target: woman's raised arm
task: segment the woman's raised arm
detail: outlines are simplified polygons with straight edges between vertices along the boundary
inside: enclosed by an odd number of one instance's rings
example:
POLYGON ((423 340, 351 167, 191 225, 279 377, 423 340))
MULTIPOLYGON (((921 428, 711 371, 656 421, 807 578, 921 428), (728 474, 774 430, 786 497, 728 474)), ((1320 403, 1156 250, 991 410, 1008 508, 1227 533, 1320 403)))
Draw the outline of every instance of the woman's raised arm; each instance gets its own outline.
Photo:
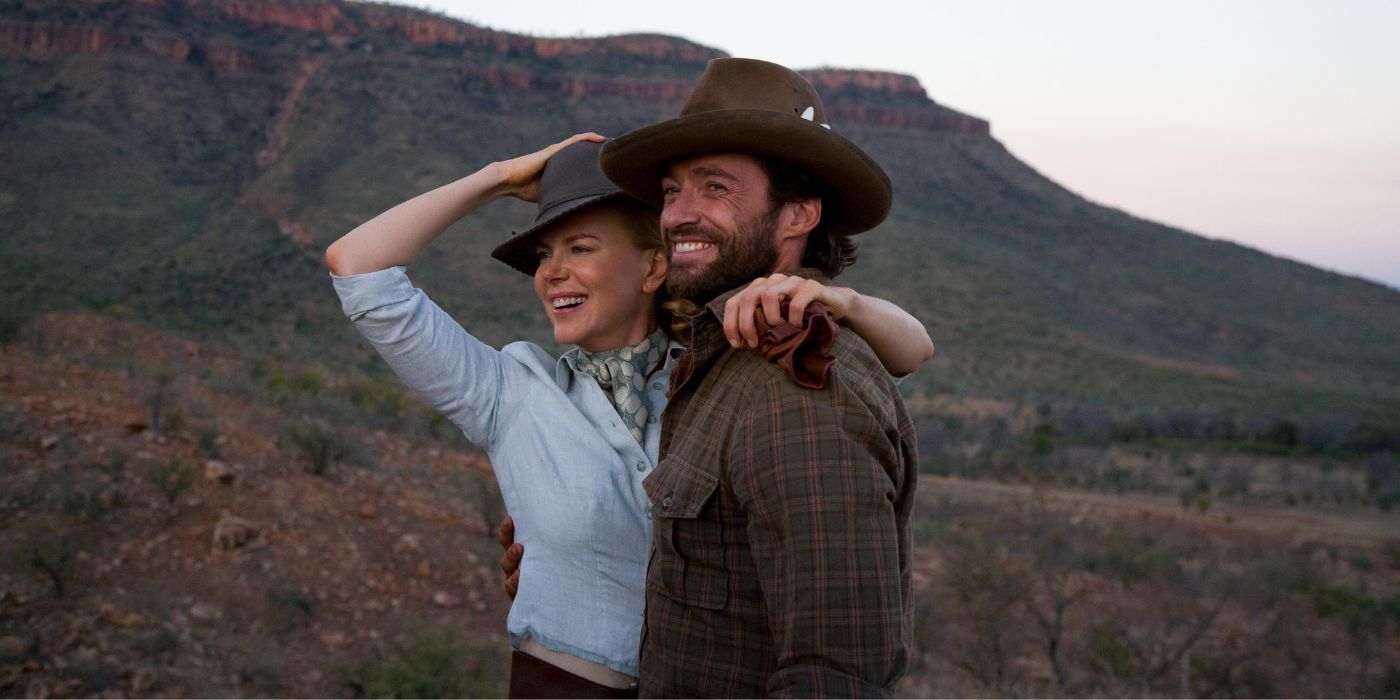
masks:
POLYGON ((450 225, 485 204, 505 196, 512 196, 527 201, 537 201, 539 176, 549 158, 565 146, 580 140, 602 141, 603 137, 592 132, 576 135, 539 151, 509 160, 492 163, 461 179, 415 197, 384 212, 347 233, 328 248, 325 255, 327 266, 334 275, 343 276, 372 272, 400 265, 407 266, 450 225))

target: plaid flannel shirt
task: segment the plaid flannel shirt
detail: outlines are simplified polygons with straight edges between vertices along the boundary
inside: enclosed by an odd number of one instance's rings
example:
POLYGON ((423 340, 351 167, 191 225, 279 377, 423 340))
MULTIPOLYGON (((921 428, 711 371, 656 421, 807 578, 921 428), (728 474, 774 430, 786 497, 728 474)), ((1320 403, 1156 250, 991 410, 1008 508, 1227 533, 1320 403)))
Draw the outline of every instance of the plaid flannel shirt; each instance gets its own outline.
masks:
MULTIPOLYGON (((655 511, 640 665, 643 696, 680 697, 838 696, 857 697, 889 695, 906 668, 911 626, 910 514, 916 481, 917 459, 914 428, 894 383, 867 345, 853 333, 839 333, 832 352, 837 358, 823 390, 804 389, 757 353, 731 350, 723 336, 721 322, 725 294, 694 319, 691 347, 673 373, 670 402, 664 414, 660 462, 644 484, 655 511)), ((794 273, 821 279, 814 270, 794 273)))

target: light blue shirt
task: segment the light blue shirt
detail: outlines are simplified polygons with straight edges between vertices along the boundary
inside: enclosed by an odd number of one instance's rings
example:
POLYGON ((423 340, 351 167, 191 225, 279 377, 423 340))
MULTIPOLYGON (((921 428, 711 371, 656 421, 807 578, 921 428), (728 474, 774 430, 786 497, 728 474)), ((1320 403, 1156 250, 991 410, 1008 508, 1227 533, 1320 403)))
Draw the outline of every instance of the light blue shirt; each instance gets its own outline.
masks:
POLYGON ((645 385, 653 407, 641 445, 637 443, 594 378, 574 371, 576 347, 557 360, 535 344, 517 341, 497 350, 480 342, 410 282, 402 266, 376 272, 332 279, 345 313, 405 383, 449 419, 489 455, 505 504, 515 523, 515 539, 525 545, 519 589, 507 622, 515 646, 528 635, 549 649, 597 662, 621 673, 637 676, 647 559, 651 540, 650 503, 641 484, 656 464, 666 389, 681 346, 672 343, 662 366, 645 385))

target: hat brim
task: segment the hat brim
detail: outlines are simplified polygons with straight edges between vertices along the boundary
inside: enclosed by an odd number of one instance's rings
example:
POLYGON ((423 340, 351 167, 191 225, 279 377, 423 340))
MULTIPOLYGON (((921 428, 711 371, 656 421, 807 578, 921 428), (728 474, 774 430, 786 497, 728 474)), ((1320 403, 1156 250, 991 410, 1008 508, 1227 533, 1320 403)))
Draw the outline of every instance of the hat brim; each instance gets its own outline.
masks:
POLYGON ((823 201, 822 220, 833 235, 853 235, 872 229, 885 219, 891 207, 892 190, 889 178, 880 166, 853 142, 812 121, 768 110, 728 109, 695 113, 634 130, 605 144, 599 158, 600 167, 611 180, 629 194, 659 209, 662 204, 660 183, 667 163, 675 159, 708 153, 730 152, 770 158, 798 166, 826 183, 833 201, 823 201))
POLYGON ((613 191, 604 194, 582 197, 557 205, 550 210, 544 219, 538 221, 530 228, 522 232, 514 234, 507 240, 496 247, 491 253, 492 257, 529 276, 533 276, 538 266, 536 247, 537 238, 549 228, 563 218, 594 204, 629 196, 625 191, 613 191))

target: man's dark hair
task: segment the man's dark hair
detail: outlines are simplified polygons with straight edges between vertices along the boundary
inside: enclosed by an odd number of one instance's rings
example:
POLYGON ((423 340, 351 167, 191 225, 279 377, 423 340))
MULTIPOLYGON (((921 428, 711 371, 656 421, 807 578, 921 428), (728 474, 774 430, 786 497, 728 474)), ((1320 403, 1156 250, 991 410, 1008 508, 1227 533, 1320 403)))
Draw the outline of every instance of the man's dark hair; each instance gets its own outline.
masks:
MULTIPOLYGON (((814 198, 822 199, 825 214, 827 208, 835 205, 837 201, 830 193, 825 184, 804 170, 779 160, 760 157, 759 161, 769 179, 769 194, 770 206, 775 208, 782 204, 814 198)), ((856 261, 856 243, 848 236, 830 234, 824 217, 810 233, 802 260, 803 266, 820 270, 829 277, 834 278, 856 261)))

